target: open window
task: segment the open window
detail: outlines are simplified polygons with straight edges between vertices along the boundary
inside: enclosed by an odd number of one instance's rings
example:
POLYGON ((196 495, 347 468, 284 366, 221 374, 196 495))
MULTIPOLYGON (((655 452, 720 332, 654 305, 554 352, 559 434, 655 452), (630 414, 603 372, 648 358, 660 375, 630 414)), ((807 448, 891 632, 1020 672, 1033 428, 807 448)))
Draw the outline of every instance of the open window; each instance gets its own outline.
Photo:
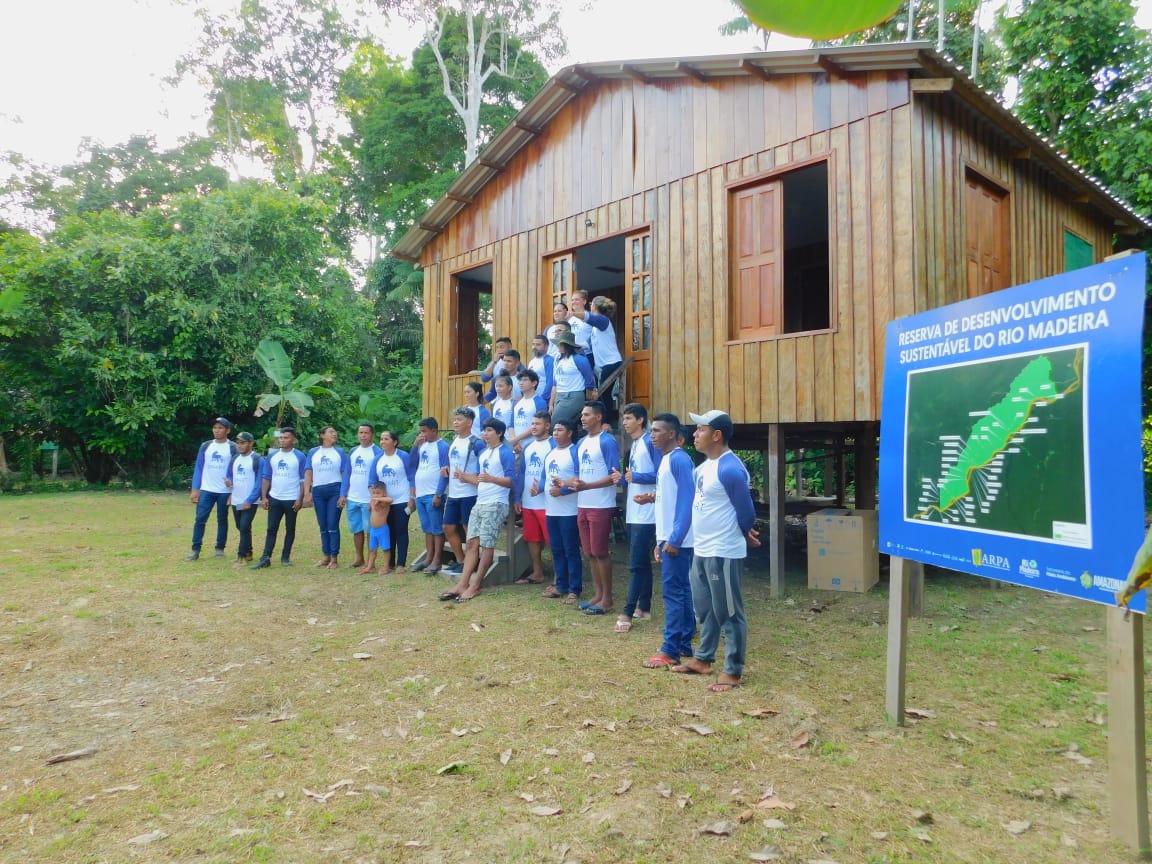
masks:
POLYGON ((488 263, 468 270, 458 272, 452 275, 452 351, 450 355, 450 375, 461 375, 482 366, 481 357, 487 358, 493 341, 492 264, 488 263))
POLYGON ((750 185, 730 190, 730 211, 732 272, 730 330, 732 339, 755 339, 831 328, 829 196, 827 161, 820 161, 750 185))

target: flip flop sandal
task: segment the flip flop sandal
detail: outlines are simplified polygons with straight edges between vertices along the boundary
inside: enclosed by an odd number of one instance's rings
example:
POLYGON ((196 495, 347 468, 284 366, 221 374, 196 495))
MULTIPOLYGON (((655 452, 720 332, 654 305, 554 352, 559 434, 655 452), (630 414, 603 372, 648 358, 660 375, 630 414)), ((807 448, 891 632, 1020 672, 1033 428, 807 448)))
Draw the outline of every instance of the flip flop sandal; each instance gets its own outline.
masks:
POLYGON ((584 608, 584 614, 593 616, 606 614, 606 610, 599 606, 594 604, 590 604, 584 608))
POLYGON ((577 608, 582 611, 586 610, 593 605, 590 601, 584 600, 577 603, 577 608))
POLYGON ((571 593, 564 598, 563 603, 566 605, 575 605, 578 599, 578 595, 571 593))
POLYGON ((618 620, 615 625, 615 632, 620 633, 628 633, 632 628, 632 620, 624 619, 622 620, 618 620))
POLYGON ((454 601, 459 595, 455 593, 451 592, 444 592, 437 598, 441 601, 454 601))
POLYGON ((553 586, 549 586, 542 591, 542 596, 546 598, 553 599, 563 598, 565 595, 553 586))
POLYGON ((661 654, 657 654, 649 658, 642 664, 644 668, 651 669, 665 669, 677 665, 676 661, 671 658, 661 654))

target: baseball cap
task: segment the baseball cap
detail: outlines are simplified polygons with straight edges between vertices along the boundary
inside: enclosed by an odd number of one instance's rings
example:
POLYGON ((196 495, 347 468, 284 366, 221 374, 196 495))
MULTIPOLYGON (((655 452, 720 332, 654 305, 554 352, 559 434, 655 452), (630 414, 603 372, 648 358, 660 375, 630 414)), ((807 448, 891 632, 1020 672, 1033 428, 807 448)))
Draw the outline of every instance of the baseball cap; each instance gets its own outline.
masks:
POLYGON ((250 442, 254 441, 254 436, 249 432, 245 431, 239 433, 236 437, 237 442, 238 441, 250 442))
POLYGON ((232 422, 223 416, 219 416, 214 421, 214 425, 219 424, 231 429, 233 426, 232 422))
POLYGON ((688 413, 690 420, 698 425, 706 425, 721 432, 726 442, 731 439, 734 431, 734 425, 732 419, 727 413, 717 409, 713 409, 701 414, 688 413))

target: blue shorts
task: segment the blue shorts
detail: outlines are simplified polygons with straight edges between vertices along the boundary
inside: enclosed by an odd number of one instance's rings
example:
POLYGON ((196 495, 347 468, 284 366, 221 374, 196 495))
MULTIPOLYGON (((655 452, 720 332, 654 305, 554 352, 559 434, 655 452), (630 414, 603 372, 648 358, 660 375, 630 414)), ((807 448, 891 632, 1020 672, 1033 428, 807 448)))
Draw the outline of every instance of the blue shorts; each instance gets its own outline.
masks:
POLYGON ((433 506, 434 495, 427 495, 416 498, 417 510, 421 526, 424 533, 434 535, 439 535, 443 534, 444 499, 442 497, 439 509, 433 506))
POLYGON ((369 550, 387 550, 391 549, 390 532, 387 524, 376 527, 371 527, 369 533, 369 550))
POLYGON ((448 498, 444 504, 443 525, 454 525, 467 526, 474 506, 477 499, 475 495, 461 498, 448 498))
POLYGON ((347 501, 345 509, 346 509, 349 529, 352 534, 360 534, 370 529, 370 504, 357 502, 347 501))

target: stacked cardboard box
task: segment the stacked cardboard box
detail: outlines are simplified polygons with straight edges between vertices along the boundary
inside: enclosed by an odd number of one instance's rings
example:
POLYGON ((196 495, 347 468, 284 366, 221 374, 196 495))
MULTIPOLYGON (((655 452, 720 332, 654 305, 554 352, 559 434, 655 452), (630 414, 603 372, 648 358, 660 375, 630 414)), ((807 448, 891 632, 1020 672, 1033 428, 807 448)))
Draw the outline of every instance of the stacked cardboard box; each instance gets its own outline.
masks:
POLYGON ((877 547, 877 512, 869 510, 823 509, 807 516, 808 570, 808 587, 817 589, 864 593, 879 581, 879 561, 877 547))

